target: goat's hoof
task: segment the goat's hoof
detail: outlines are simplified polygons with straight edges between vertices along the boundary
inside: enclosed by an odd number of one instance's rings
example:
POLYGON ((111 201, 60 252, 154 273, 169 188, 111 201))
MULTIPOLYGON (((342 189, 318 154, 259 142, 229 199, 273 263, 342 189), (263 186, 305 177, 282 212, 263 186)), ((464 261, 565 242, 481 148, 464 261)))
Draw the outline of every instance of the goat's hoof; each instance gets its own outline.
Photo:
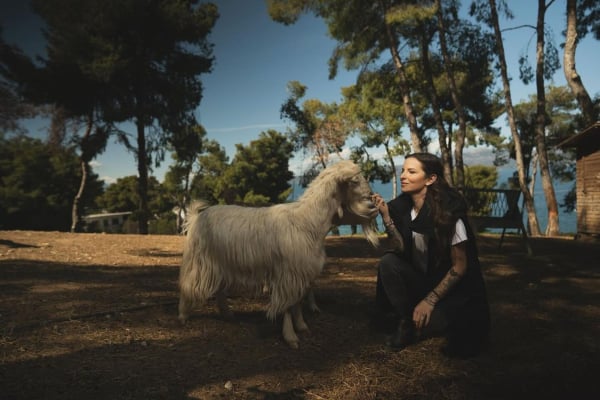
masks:
POLYGON ((310 309, 311 312, 316 314, 320 314, 321 313, 321 309, 317 306, 311 306, 310 309))
POLYGON ((287 345, 288 344, 290 348, 294 349, 298 349, 299 347, 299 341, 287 341, 287 345))

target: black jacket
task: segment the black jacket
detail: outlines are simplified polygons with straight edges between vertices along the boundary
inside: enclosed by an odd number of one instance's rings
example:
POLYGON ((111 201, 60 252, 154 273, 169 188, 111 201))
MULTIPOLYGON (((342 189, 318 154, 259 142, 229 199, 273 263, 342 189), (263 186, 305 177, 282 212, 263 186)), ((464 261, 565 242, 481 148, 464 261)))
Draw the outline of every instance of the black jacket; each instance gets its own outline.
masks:
MULTIPOLYGON (((467 245, 467 269, 465 274, 461 279, 436 306, 442 308, 450 322, 450 337, 454 336, 461 341, 473 341, 477 342, 488 335, 490 326, 490 317, 486 289, 482 274, 475 237, 468 221, 466 204, 460 193, 448 192, 442 195, 443 209, 451 213, 453 221, 462 220, 465 226, 468 238, 467 245)), ((411 221, 412 198, 407 194, 402 194, 388 203, 391 218, 404 240, 405 250, 400 256, 411 262, 412 258, 412 231, 428 235, 428 263, 426 277, 426 292, 430 291, 436 287, 451 267, 451 238, 448 238, 448 243, 440 249, 434 235, 435 225, 429 209, 426 202, 415 219, 411 221)))

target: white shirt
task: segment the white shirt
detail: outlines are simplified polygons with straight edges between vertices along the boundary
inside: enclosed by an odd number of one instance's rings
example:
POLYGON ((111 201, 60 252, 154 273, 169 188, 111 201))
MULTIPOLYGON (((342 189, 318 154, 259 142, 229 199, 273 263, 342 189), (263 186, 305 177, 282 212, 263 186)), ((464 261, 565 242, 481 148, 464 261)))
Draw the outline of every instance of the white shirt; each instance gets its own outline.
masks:
MULTIPOLYGON (((427 245, 429 236, 412 231, 413 240, 412 253, 413 263, 425 273, 427 270, 428 252, 427 245)), ((458 218, 455 228, 455 233, 452 239, 451 243, 453 246, 458 244, 467 240, 467 235, 465 226, 462 220, 458 218)), ((416 218, 417 214, 413 209, 411 212, 411 221, 416 218)))

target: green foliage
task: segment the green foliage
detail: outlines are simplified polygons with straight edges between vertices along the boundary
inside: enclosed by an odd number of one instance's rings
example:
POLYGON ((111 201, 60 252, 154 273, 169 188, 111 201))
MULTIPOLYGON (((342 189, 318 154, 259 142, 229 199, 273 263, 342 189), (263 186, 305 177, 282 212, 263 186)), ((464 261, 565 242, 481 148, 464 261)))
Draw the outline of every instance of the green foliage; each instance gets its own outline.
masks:
POLYGON ((385 183, 395 178, 394 171, 393 157, 406 154, 410 151, 408 142, 402 138, 402 128, 404 127, 405 119, 397 75, 388 66, 376 71, 365 71, 361 74, 357 84, 349 87, 343 88, 342 93, 344 97, 343 101, 340 105, 340 113, 349 120, 354 128, 354 133, 359 137, 361 144, 352 148, 351 159, 362 167, 361 169, 369 181, 378 180, 385 183), (383 147, 386 153, 386 157, 382 159, 375 159, 370 155, 375 151, 383 147))
POLYGON ((498 179, 498 173, 496 168, 490 166, 478 165, 467 167, 465 169, 465 179, 466 187, 480 188, 485 189, 490 189, 496 187, 498 179))
MULTIPOLYGON (((551 80, 556 71, 560 69, 561 65, 560 55, 558 49, 554 43, 552 31, 548 27, 544 31, 544 51, 543 76, 545 80, 551 80)), ((519 76, 523 83, 527 85, 535 79, 535 74, 532 66, 529 60, 529 56, 526 48, 518 59, 519 67, 519 76)))
POLYGON ((214 204, 218 203, 221 198, 222 190, 222 185, 221 181, 224 173, 227 169, 229 160, 223 147, 217 142, 213 140, 203 140, 203 146, 204 152, 198 158, 199 169, 192 179, 190 191, 191 194, 190 198, 197 199, 202 199, 210 203, 214 204))
MULTIPOLYGON (((488 189, 495 188, 498 180, 498 172, 494 167, 479 165, 470 166, 465 168, 465 183, 467 188, 488 189)), ((490 210, 490 204, 492 204, 496 193, 480 193, 466 191, 466 198, 470 211, 475 215, 487 215, 490 210)))
MULTIPOLYGON (((173 156, 175 163, 170 166, 166 174, 162 187, 166 196, 181 210, 185 210, 186 206, 190 199, 191 184, 190 181, 193 169, 197 161, 198 156, 203 153, 203 143, 206 132, 200 124, 192 127, 185 127, 182 129, 174 132, 171 145, 174 151, 173 156)), ((182 226, 182 218, 181 217, 176 220, 176 230, 181 230, 182 226)))
POLYGON ((149 221, 149 227, 148 232, 149 234, 164 235, 173 235, 179 233, 177 229, 175 218, 175 214, 171 213, 171 215, 164 215, 158 219, 153 219, 149 221))
POLYGON ((294 176, 289 170, 289 162, 294 148, 285 136, 273 130, 261 133, 259 139, 251 142, 248 146, 237 145, 237 152, 231 164, 224 173, 220 183, 222 196, 220 201, 229 204, 239 202, 257 205, 268 203, 281 203, 287 199, 292 189, 289 182, 294 176))
MULTIPOLYGON (((103 211, 110 212, 119 212, 134 211, 131 218, 137 221, 139 217, 135 211, 139 202, 139 198, 137 186, 139 179, 135 176, 126 176, 118 179, 107 187, 102 195, 96 198, 97 207, 103 211)), ((169 213, 175 203, 166 196, 163 189, 158 181, 155 177, 151 176, 148 180, 148 192, 150 200, 149 205, 149 209, 152 215, 160 216, 162 214, 169 213)))
MULTIPOLYGON (((46 21, 49 53, 48 69, 50 76, 57 77, 56 85, 63 88, 69 109, 75 110, 77 105, 82 105, 85 111, 92 100, 102 120, 108 124, 132 121, 136 127, 136 140, 134 145, 126 132, 119 132, 118 139, 135 154, 138 162, 140 234, 146 232, 146 219, 149 215, 147 185, 148 170, 162 162, 171 142, 177 149, 182 141, 178 134, 196 125, 194 113, 202 98, 202 86, 199 75, 210 72, 213 63, 212 44, 206 40, 218 17, 217 7, 211 3, 199 4, 198 0, 33 0, 34 10, 46 21), (76 84, 64 85, 72 75, 76 84)), ((61 93, 52 89, 50 93, 61 93)))
MULTIPOLYGON (((370 147, 377 146, 376 141, 389 144, 389 155, 401 153, 406 146, 400 139, 401 130, 406 122, 406 109, 410 104, 413 114, 421 117, 420 126, 410 126, 411 135, 419 139, 421 147, 426 148, 432 139, 425 133, 437 129, 434 122, 431 98, 423 94, 431 90, 423 84, 427 81, 422 61, 417 57, 420 41, 424 37, 429 51, 433 52, 440 46, 435 18, 437 10, 430 1, 420 2, 397 0, 382 2, 366 2, 362 0, 293 1, 271 0, 268 5, 271 18, 285 24, 293 24, 302 13, 311 12, 324 20, 328 27, 330 35, 337 43, 329 61, 330 77, 335 77, 340 63, 348 70, 360 69, 359 96, 368 99, 361 105, 348 106, 355 117, 362 111, 366 117, 362 128, 350 125, 351 129, 360 129, 363 143, 354 155, 367 154, 370 147), (406 59, 401 69, 406 76, 406 83, 399 72, 398 60, 390 59, 390 51, 401 51, 400 60, 406 59), (377 79, 385 82, 380 89, 364 87, 377 79), (373 110, 367 110, 369 100, 373 110), (398 136, 395 141, 390 139, 392 135, 398 136), (382 75, 378 79, 371 75, 382 75)), ((444 5, 448 21, 447 41, 452 63, 450 67, 457 83, 459 98, 466 112, 466 119, 470 129, 466 132, 468 145, 477 145, 490 135, 498 135, 499 131, 492 126, 502 109, 490 89, 494 83, 492 64, 494 50, 492 36, 484 33, 479 26, 457 18, 458 1, 446 1, 444 5)), ((439 55, 433 54, 435 88, 439 93, 441 111, 449 133, 456 131, 456 108, 451 96, 450 86, 439 55)), ((303 92, 291 90, 292 94, 282 108, 282 114, 296 124, 297 131, 308 137, 319 128, 297 103, 303 92)))
MULTIPOLYGON (((554 178, 564 182, 575 181, 575 154, 574 149, 566 149, 555 146, 577 130, 580 122, 577 113, 578 105, 571 91, 567 87, 548 86, 546 90, 546 137, 549 166, 554 178)), ((515 105, 515 118, 521 140, 523 155, 526 167, 526 173, 529 177, 529 172, 532 167, 531 164, 536 146, 535 135, 535 130, 537 114, 537 96, 533 95, 527 100, 515 105)), ((565 197, 563 205, 567 210, 575 207, 569 199, 573 198, 572 194, 570 197, 565 197)), ((511 155, 514 159, 514 150, 511 155)))
MULTIPOLYGON (((22 136, 6 139, 2 136, 0 140, 0 229, 56 230, 65 231, 69 230, 71 222, 71 202, 76 193, 81 176, 79 159, 73 149, 48 145, 39 140, 22 136)), ((101 192, 102 187, 95 174, 88 172, 89 187, 82 200, 83 209, 90 209, 94 197, 101 192)))
POLYGON ((579 40, 583 39, 588 33, 593 33, 595 40, 600 40, 600 3, 596 0, 578 0, 577 9, 577 34, 579 40))
POLYGON ((22 101, 19 94, 18 85, 15 81, 13 72, 10 68, 13 59, 26 59, 21 50, 10 46, 4 42, 2 35, 2 28, 0 25, 0 132, 12 132, 23 133, 24 129, 20 123, 20 119, 34 116, 36 110, 32 105, 22 101))

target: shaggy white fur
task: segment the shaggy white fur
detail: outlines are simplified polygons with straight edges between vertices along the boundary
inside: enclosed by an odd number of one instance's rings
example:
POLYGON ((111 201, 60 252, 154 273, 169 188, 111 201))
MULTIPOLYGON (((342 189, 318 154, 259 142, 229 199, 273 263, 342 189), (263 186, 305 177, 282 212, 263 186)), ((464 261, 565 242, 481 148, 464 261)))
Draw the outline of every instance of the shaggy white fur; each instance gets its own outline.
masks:
POLYGON ((377 233, 372 223, 378 212, 371 200, 371 191, 368 183, 360 173, 359 167, 350 161, 342 161, 321 172, 296 202, 258 208, 223 205, 209 207, 201 203, 195 203, 188 214, 187 231, 179 280, 180 291, 179 318, 184 323, 193 307, 201 305, 210 297, 215 296, 221 313, 228 316, 230 312, 226 300, 226 290, 250 289, 259 292, 265 286, 269 288, 270 303, 267 310, 267 317, 272 319, 283 313, 283 338, 293 348, 297 348, 299 341, 294 328, 298 331, 309 330, 303 318, 300 303, 314 279, 321 273, 326 259, 324 240, 332 225, 348 220, 361 222, 366 238, 374 245, 378 244, 377 233))

